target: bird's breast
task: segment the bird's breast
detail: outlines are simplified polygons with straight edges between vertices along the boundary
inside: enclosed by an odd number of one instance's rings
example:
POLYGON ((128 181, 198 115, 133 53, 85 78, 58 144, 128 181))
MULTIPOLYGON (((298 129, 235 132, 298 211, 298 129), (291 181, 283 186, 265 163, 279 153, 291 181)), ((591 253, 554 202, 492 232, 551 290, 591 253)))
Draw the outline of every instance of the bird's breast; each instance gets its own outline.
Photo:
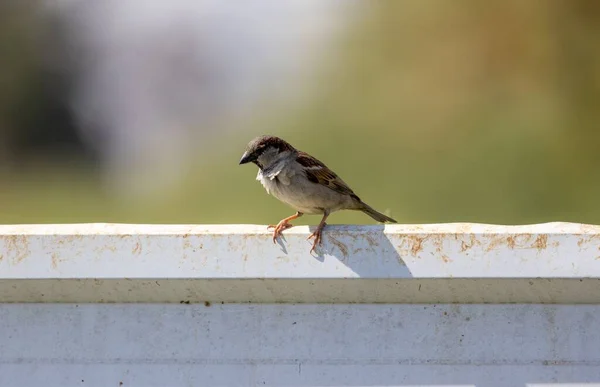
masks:
POLYGON ((283 170, 272 178, 261 172, 257 175, 257 180, 259 180, 267 192, 281 201, 287 204, 296 210, 306 214, 322 214, 325 210, 334 211, 342 208, 347 198, 328 188, 313 183, 309 181, 302 175, 293 171, 287 171, 283 170))

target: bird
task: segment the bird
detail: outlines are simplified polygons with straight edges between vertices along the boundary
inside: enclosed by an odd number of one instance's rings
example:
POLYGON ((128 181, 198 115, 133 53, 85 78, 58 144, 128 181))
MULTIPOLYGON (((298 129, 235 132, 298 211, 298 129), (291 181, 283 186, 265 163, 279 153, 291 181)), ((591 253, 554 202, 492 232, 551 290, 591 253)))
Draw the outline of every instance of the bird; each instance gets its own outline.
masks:
POLYGON ((310 253, 321 243, 323 230, 326 225, 326 221, 331 213, 341 210, 356 210, 361 211, 377 221, 383 223, 397 223, 397 221, 377 211, 360 199, 342 179, 322 162, 307 153, 297 149, 281 138, 271 135, 260 135, 248 143, 238 165, 253 163, 259 168, 256 180, 261 182, 267 193, 296 210, 296 213, 283 219, 275 225, 268 225, 268 229, 273 229, 273 242, 285 230, 294 226, 289 222, 300 217, 305 214, 322 214, 323 216, 315 231, 307 239, 315 238, 310 253))

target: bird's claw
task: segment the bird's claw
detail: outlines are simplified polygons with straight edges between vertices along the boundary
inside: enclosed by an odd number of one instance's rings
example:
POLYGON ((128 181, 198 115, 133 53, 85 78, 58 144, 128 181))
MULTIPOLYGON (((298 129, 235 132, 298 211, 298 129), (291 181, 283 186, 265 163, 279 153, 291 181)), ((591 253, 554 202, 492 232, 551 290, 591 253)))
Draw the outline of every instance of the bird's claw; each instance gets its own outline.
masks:
POLYGON ((315 238, 314 242, 311 248, 310 253, 311 253, 315 250, 316 246, 321 244, 322 236, 321 238, 322 233, 322 229, 318 229, 310 235, 309 236, 307 239, 308 240, 312 239, 310 238, 315 238))
POLYGON ((277 243, 276 242, 277 237, 281 235, 282 231, 283 231, 294 226, 286 221, 282 220, 276 225, 268 225, 267 230, 272 229, 270 228, 274 229, 273 234, 273 238, 272 236, 273 243, 277 243))

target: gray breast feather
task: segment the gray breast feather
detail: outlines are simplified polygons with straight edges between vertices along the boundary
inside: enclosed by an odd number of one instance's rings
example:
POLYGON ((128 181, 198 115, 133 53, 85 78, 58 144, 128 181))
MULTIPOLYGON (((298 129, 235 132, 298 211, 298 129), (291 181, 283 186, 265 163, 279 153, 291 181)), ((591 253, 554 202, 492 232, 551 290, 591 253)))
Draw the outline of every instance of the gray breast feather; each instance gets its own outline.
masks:
POLYGON ((272 168, 268 168, 258 172, 256 180, 260 181, 269 194, 271 194, 273 189, 279 184, 281 184, 288 187, 291 183, 291 178, 296 174, 295 171, 289 168, 286 168, 284 163, 279 163, 272 168))

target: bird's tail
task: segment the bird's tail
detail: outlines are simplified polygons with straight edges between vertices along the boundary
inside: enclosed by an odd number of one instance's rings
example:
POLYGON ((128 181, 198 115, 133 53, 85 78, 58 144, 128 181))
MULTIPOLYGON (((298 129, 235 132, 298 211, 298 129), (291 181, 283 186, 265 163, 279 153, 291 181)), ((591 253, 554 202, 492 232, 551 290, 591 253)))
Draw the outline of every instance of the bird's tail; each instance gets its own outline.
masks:
POLYGON ((375 220, 382 223, 388 222, 393 223, 397 223, 397 221, 377 211, 368 205, 362 202, 362 206, 358 209, 360 210, 371 217, 375 220))

